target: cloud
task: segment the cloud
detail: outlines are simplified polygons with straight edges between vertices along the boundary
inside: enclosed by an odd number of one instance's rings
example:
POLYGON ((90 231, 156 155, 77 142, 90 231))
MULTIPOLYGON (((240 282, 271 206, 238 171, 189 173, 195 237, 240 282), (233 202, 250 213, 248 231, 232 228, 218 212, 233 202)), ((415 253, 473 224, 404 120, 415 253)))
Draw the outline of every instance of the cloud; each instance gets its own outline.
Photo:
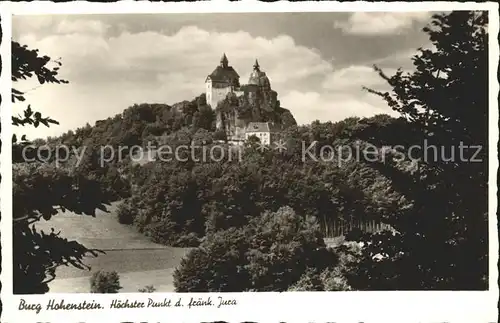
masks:
MULTIPOLYGON (((416 47, 414 48, 406 49, 395 52, 385 57, 367 62, 368 65, 376 65, 383 69, 386 74, 390 75, 394 74, 396 69, 401 68, 405 72, 415 72, 415 66, 413 60, 415 56, 420 56, 420 51, 416 47)), ((435 45, 432 42, 428 41, 418 47, 427 50, 435 51, 436 49, 435 45)))
POLYGON ((374 95, 361 91, 357 92, 356 95, 347 93, 333 94, 326 94, 318 92, 303 92, 293 90, 281 98, 281 102, 283 106, 291 111, 295 118, 298 124, 308 124, 315 120, 328 121, 339 121, 349 117, 369 117, 378 114, 388 114, 394 116, 398 114, 391 110, 382 99, 374 95))
POLYGON ((112 37, 106 37, 105 32, 106 28, 91 21, 78 20, 73 23, 58 23, 58 31, 64 25, 70 26, 71 34, 55 34, 39 39, 33 34, 24 34, 21 40, 31 46, 38 47, 43 52, 51 56, 64 58, 61 73, 67 73, 67 77, 75 82, 81 80, 99 82, 107 82, 116 79, 118 73, 125 71, 130 74, 139 73, 150 73, 151 79, 157 79, 157 74, 182 73, 188 77, 203 80, 217 65, 222 52, 226 52, 232 65, 237 69, 244 83, 251 71, 255 59, 258 58, 262 68, 270 75, 272 83, 281 84, 289 84, 295 81, 300 81, 311 76, 325 74, 332 70, 332 64, 325 61, 317 51, 296 44, 290 36, 282 35, 272 38, 254 37, 243 31, 227 33, 207 31, 195 26, 187 26, 172 34, 165 34, 155 31, 132 33, 126 31, 112 37))
MULTIPOLYGON (((386 83, 371 66, 359 65, 354 65, 334 71, 326 76, 322 84, 323 88, 333 90, 335 91, 360 90, 364 87, 384 86, 386 83)), ((396 69, 386 69, 385 72, 389 75, 396 73, 396 69)))
POLYGON ((394 53, 388 56, 378 59, 374 60, 369 63, 374 64, 380 67, 388 67, 386 66, 401 68, 405 70, 413 70, 414 67, 412 58, 419 53, 418 52, 417 48, 407 49, 400 51, 394 53))
POLYGON ((108 30, 110 26, 100 21, 96 20, 76 19, 78 20, 64 19, 57 25, 56 30, 57 33, 62 34, 84 33, 95 34, 103 34, 108 30))
MULTIPOLYGON (((39 48, 40 52, 48 55, 52 57, 62 57, 64 66, 61 71, 77 72, 88 69, 89 63, 94 65, 96 58, 103 56, 108 49, 108 45, 105 39, 84 33, 72 33, 74 34, 53 35, 39 39, 35 34, 31 34, 23 35, 19 40, 21 44, 25 44, 31 47, 39 48), (86 60, 87 64, 83 61, 86 60)), ((99 62, 100 65, 105 62, 99 62)))
POLYGON ((35 31, 40 31, 40 30, 52 27, 54 22, 54 16, 46 15, 32 15, 28 17, 22 16, 13 15, 12 17, 13 33, 23 34, 28 33, 35 31))
POLYGON ((335 27, 340 28, 345 32, 350 34, 365 35, 385 35, 398 34, 403 32, 415 23, 428 21, 431 15, 429 12, 355 12, 349 17, 347 21, 339 22, 335 22, 335 27))
MULTIPOLYGON (((133 32, 122 29, 112 34, 108 33, 109 26, 94 19, 60 17, 51 20, 51 33, 40 34, 35 31, 22 33, 18 40, 54 58, 62 57, 61 77, 70 81, 69 85, 45 85, 27 95, 28 102, 36 103, 35 109, 59 121, 61 125, 48 130, 32 129, 31 136, 55 135, 61 132, 121 113, 126 108, 136 103, 162 103, 171 104, 184 100, 190 100, 204 92, 205 77, 218 65, 222 52, 226 52, 230 63, 241 76, 241 83, 246 83, 256 58, 269 77, 273 88, 278 92, 282 106, 291 110, 299 123, 307 123, 314 119, 337 120, 353 115, 368 116, 384 111, 386 105, 379 100, 375 101, 359 89, 363 85, 374 85, 380 79, 368 66, 358 65, 336 70, 329 56, 327 60, 315 49, 299 45, 291 36, 283 34, 272 37, 256 37, 245 31, 225 32, 204 29, 198 26, 186 26, 174 32, 166 33, 155 30, 133 32)), ((23 20, 18 20, 17 25, 22 25, 23 20)))

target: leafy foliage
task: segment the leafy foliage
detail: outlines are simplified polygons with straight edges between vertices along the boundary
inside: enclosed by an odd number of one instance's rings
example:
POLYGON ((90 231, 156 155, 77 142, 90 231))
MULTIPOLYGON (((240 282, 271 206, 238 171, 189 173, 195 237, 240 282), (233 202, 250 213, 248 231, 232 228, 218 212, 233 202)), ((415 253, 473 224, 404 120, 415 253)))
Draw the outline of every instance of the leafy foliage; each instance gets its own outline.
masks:
POLYGON ((116 212, 118 220, 119 223, 124 224, 133 224, 134 218, 134 216, 133 212, 135 212, 135 210, 131 208, 131 204, 126 202, 124 202, 119 205, 116 212))
POLYGON ((199 248, 194 249, 182 260, 181 265, 174 273, 174 284, 177 292, 226 291, 284 291, 299 280, 303 274, 311 268, 316 268, 320 270, 335 264, 336 260, 335 255, 327 250, 323 240, 318 226, 312 218, 305 219, 298 215, 289 207, 283 207, 275 212, 268 212, 259 217, 250 220, 248 224, 238 229, 232 228, 209 235, 199 248))
MULTIPOLYGON (((450 156, 450 149, 458 150, 461 144, 469 148, 462 151, 462 155, 449 158, 441 156, 427 158, 422 150, 417 170, 412 171, 397 166, 393 158, 386 164, 373 165, 389 177, 393 185, 411 201, 411 206, 388 216, 386 220, 396 231, 363 236, 358 239, 366 243, 363 260, 358 266, 358 272, 352 281, 356 289, 404 289, 411 290, 434 289, 453 289, 470 290, 487 288, 487 161, 488 107, 488 57, 487 12, 456 12, 434 15, 431 24, 424 29, 434 45, 434 49, 422 49, 413 58, 415 72, 405 74, 401 69, 392 77, 386 76, 380 68, 374 67, 393 89, 392 93, 383 93, 373 90, 369 91, 384 98, 390 107, 399 112, 407 121, 386 126, 392 137, 383 137, 392 145, 433 145, 439 149, 446 149, 446 155, 450 156), (473 147, 481 147, 481 151, 475 156, 477 150, 473 147)), ((377 127, 368 126, 360 136, 377 131, 377 127)), ((370 141, 380 146, 380 138, 374 136, 370 141)))
MULTIPOLYGON (((291 289, 364 290, 411 290, 434 289, 470 290, 487 288, 487 151, 487 63, 487 17, 485 12, 454 12, 434 16, 430 27, 424 28, 436 48, 421 50, 413 59, 417 71, 404 74, 401 70, 389 78, 379 68, 374 67, 393 89, 393 94, 370 91, 381 96, 395 110, 401 113, 401 118, 396 119, 383 115, 365 119, 350 118, 338 123, 313 123, 309 126, 288 128, 282 134, 289 149, 282 157, 270 152, 256 153, 251 144, 246 146, 244 163, 225 167, 221 174, 224 181, 215 187, 222 187, 223 195, 207 195, 222 202, 211 208, 205 225, 208 240, 213 231, 246 225, 247 218, 256 219, 266 210, 275 211, 283 205, 290 205, 302 215, 315 215, 320 222, 323 234, 329 234, 329 219, 377 219, 389 225, 391 230, 381 232, 352 234, 349 239, 362 242, 362 248, 336 250, 345 259, 336 268, 321 272, 312 267, 291 289), (352 159, 344 161, 339 169, 321 160, 313 163, 299 162, 297 157, 304 143, 306 147, 314 142, 310 158, 324 156, 325 147, 375 148, 375 160, 352 159), (440 150, 458 149, 462 146, 469 147, 459 157, 445 158, 440 150), (415 145, 422 148, 419 155, 407 156, 393 147, 408 149, 415 145), (429 158, 429 147, 435 146, 438 152, 429 158), (246 213, 238 210, 244 204, 246 213), (241 220, 225 225, 225 221, 241 220)), ((333 154, 331 160, 338 161, 342 154, 333 154)), ((203 256, 199 259, 210 259, 211 254, 203 256)))
MULTIPOLYGON (((12 41, 11 46, 12 56, 11 54, 12 82, 17 82, 21 80, 25 80, 35 76, 40 84, 50 83, 61 84, 69 83, 67 81, 58 77, 58 73, 59 67, 63 64, 58 60, 54 61, 57 66, 51 68, 48 64, 52 62, 51 58, 47 56, 40 56, 37 49, 31 50, 25 45, 20 45, 19 43, 12 41)), ((42 117, 41 113, 32 111, 29 105, 22 116, 17 116, 12 118, 13 125, 17 126, 32 125, 37 128, 40 123, 46 126, 50 124, 58 124, 56 121, 47 117, 42 117)), ((12 90, 12 102, 20 101, 25 102, 25 93, 14 88, 12 90)))
MULTIPOLYGON (((15 250, 13 260, 14 293, 19 294, 44 293, 48 291, 48 283, 55 278, 55 271, 58 266, 69 265, 83 269, 88 269, 83 262, 84 256, 96 256, 99 251, 87 249, 76 241, 69 241, 60 236, 59 232, 46 233, 36 229, 36 222, 49 220, 60 211, 71 211, 80 214, 95 215, 95 208, 105 209, 106 198, 97 182, 70 167, 59 167, 52 162, 42 162, 38 159, 28 164, 16 154, 22 150, 23 145, 29 144, 24 135, 19 142, 15 136, 13 142, 13 246, 15 250)), ((58 77, 59 60, 55 62, 58 66, 50 68, 51 59, 46 56, 38 56, 38 50, 31 50, 12 41, 12 81, 16 83, 27 78, 36 77, 40 84, 51 83, 68 83, 58 77)), ((31 125, 36 127, 40 124, 48 126, 57 122, 47 117, 42 117, 40 112, 34 112, 29 105, 24 112, 24 117, 13 117, 12 121, 15 126, 31 125)), ((25 101, 25 93, 13 88, 12 101, 25 101)))
MULTIPOLYGON (((20 173, 15 193, 23 200, 34 191, 43 196, 50 193, 46 203, 30 202, 26 207, 19 202, 17 217, 22 219, 54 213, 53 205, 79 210, 79 203, 90 207, 79 211, 87 214, 102 196, 112 199, 126 198, 120 208, 118 221, 131 224, 158 243, 194 247, 174 275, 177 291, 212 291, 359 290, 487 289, 487 154, 484 148, 476 155, 475 148, 462 151, 462 160, 441 157, 440 146, 448 150, 462 146, 487 146, 488 73, 487 58, 487 14, 482 12, 454 12, 435 15, 430 26, 424 29, 434 45, 434 49, 421 49, 413 58, 415 72, 405 74, 401 69, 391 78, 375 65, 375 70, 393 89, 391 93, 367 89, 385 100, 390 107, 402 115, 398 118, 382 115, 365 118, 350 118, 337 122, 314 122, 305 126, 290 125, 279 134, 287 146, 286 152, 259 151, 257 142, 251 140, 241 149, 217 142, 226 140, 225 133, 214 131, 214 113, 207 105, 203 95, 191 101, 184 101, 173 105, 149 104, 134 105, 119 115, 48 140, 48 145, 63 143, 79 147, 88 146, 82 166, 74 167, 67 163, 67 175, 20 173), (177 160, 140 164, 130 163, 130 156, 120 161, 108 152, 104 157, 109 161, 103 168, 99 163, 102 157, 99 147, 137 146, 146 147, 149 142, 168 145, 173 149, 193 143, 201 148, 194 151, 183 151, 177 160), (324 245, 322 236, 333 236, 339 221, 346 229, 348 242, 329 252, 324 245), (353 224, 372 220, 390 225, 390 230, 375 233, 356 230, 353 224), (218 154, 227 157, 221 161, 203 157, 218 143, 218 154), (89 201, 95 179, 108 188, 103 192, 98 191, 89 201), (415 145, 422 148, 409 157, 394 147, 406 150, 415 145), (79 193, 60 195, 71 188, 76 178, 79 184, 79 193), (424 145, 438 147, 438 155, 429 157, 424 145), (349 157, 349 152, 362 152, 372 150, 370 159, 365 155, 349 157), (30 183, 31 178, 43 183, 39 191, 30 183), (60 184, 48 187, 52 175, 60 184), (469 162, 473 156, 482 162, 469 162), (313 216, 317 222, 308 222, 313 216)), ((251 102, 237 102, 241 115, 253 113, 251 102)), ((218 109, 230 115, 235 103, 229 97, 218 109)), ((45 259, 45 269, 54 266, 45 259)))
POLYGON ((122 288, 120 285, 118 272, 114 271, 110 272, 102 271, 95 271, 90 278, 90 293, 118 293, 122 288))
MULTIPOLYGON (((132 164, 126 171, 134 189, 127 208, 134 210, 134 222, 140 231, 144 232, 158 242, 176 246, 195 246, 201 238, 216 231, 246 225, 249 218, 258 217, 266 211, 277 211, 282 205, 289 205, 303 216, 309 215, 317 217, 323 234, 332 234, 335 221, 342 221, 380 219, 383 214, 403 206, 407 201, 391 189, 390 183, 381 175, 367 166, 357 164, 353 161, 340 169, 334 162, 301 161, 300 154, 289 155, 273 153, 269 151, 261 152, 255 147, 249 145, 242 150, 234 152, 228 145, 223 153, 226 157, 233 153, 233 159, 220 162, 209 159, 203 160, 201 150, 196 151, 192 156, 186 155, 186 160, 151 163, 141 166, 132 164)), ((211 145, 205 145, 209 150, 211 145)))
POLYGON ((153 285, 148 285, 143 288, 140 288, 138 291, 142 293, 153 293, 157 290, 156 289, 153 285))

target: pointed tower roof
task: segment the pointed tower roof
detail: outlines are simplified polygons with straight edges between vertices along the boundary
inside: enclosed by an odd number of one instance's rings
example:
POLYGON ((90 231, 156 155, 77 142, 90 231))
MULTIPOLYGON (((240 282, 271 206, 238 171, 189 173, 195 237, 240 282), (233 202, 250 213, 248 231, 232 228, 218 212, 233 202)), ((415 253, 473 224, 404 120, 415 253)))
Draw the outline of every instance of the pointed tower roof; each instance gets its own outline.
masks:
POLYGON ((254 69, 250 76, 248 83, 248 84, 253 85, 257 85, 261 87, 270 88, 270 82, 267 76, 266 77, 266 73, 260 70, 260 66, 257 59, 256 60, 254 65, 254 69))
POLYGON ((256 58, 253 68, 254 66, 254 70, 258 71, 260 68, 259 64, 257 59, 256 58))
POLYGON ((239 76, 237 72, 232 68, 234 67, 229 66, 227 57, 224 52, 220 60, 220 65, 216 67, 212 73, 208 75, 206 81, 207 81, 209 77, 212 81, 222 83, 231 84, 239 86, 239 76))
POLYGON ((225 53, 223 53, 223 54, 220 61, 222 67, 227 67, 228 65, 228 61, 227 57, 225 53))

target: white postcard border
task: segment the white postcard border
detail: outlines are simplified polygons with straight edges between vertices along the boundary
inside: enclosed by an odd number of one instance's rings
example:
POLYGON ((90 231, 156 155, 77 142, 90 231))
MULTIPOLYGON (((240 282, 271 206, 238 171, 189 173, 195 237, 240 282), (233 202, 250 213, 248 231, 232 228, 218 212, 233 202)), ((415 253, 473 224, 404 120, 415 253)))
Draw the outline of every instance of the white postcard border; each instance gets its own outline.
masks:
POLYGON ((0 49, 4 63, 0 90, 4 99, 0 110, 2 123, 2 151, 0 168, 2 173, 1 192, 2 289, 1 298, 3 307, 2 322, 142 322, 177 321, 188 322, 217 321, 240 322, 244 321, 267 322, 310 322, 314 321, 363 322, 401 322, 495 322, 497 317, 498 290, 497 281, 498 244, 497 225, 497 185, 498 158, 497 153, 498 133, 498 103, 497 99, 499 88, 497 77, 499 50, 497 37, 499 30, 498 3, 456 3, 452 2, 420 3, 394 2, 390 3, 354 2, 350 3, 328 2, 289 2, 266 3, 246 0, 238 2, 217 1, 190 3, 158 3, 142 2, 96 3, 79 2, 65 3, 37 2, 25 3, 1 3, 3 41, 0 49), (376 11, 445 11, 450 10, 489 10, 490 64, 489 157, 489 212, 490 290, 483 292, 330 292, 244 293, 223 293, 183 294, 161 293, 147 294, 139 293, 106 295, 88 294, 12 295, 12 236, 11 225, 12 203, 12 171, 10 163, 5 161, 11 160, 11 139, 12 134, 10 100, 11 82, 9 62, 11 26, 11 14, 56 14, 125 13, 248 12, 269 12, 376 11), (107 306, 114 299, 142 300, 146 302, 152 296, 157 302, 170 297, 174 303, 180 296, 186 305, 181 308, 141 309, 122 309, 97 311, 43 311, 38 314, 16 310, 21 298, 29 302, 40 302, 45 306, 50 299, 78 302, 96 300, 107 306), (209 294, 216 304, 218 296, 237 299, 238 305, 220 308, 214 307, 186 308, 190 298, 205 297, 209 294))

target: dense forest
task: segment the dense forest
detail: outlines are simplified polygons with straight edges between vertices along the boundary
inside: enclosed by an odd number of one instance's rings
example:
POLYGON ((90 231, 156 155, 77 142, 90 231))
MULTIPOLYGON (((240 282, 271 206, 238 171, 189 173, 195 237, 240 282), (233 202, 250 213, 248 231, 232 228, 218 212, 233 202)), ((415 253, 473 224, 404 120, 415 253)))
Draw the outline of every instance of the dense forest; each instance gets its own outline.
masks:
MULTIPOLYGON (((451 158, 427 158, 422 148, 410 156, 402 152, 413 146, 422 146, 423 142, 450 150, 461 145, 487 147, 488 86, 486 13, 454 12, 434 16, 432 25, 424 30, 436 47, 431 50, 419 50, 413 58, 416 71, 388 76, 375 66, 375 70, 394 90, 383 94, 375 89, 365 89, 380 97, 401 116, 395 119, 386 115, 289 126, 279 134, 287 149, 282 151, 260 149, 256 141, 248 141, 241 151, 222 142, 225 136, 214 129, 214 113, 203 96, 171 106, 159 104, 142 104, 131 106, 119 115, 53 138, 34 141, 38 145, 85 147, 85 157, 77 166, 72 158, 57 170, 36 162, 26 166, 19 154, 26 141, 14 142, 14 209, 23 253, 19 254, 19 275, 28 275, 31 243, 26 243, 28 226, 42 217, 48 219, 61 208, 92 214, 95 208, 112 201, 121 201, 116 220, 135 227, 154 241, 173 246, 194 247, 175 272, 175 283, 178 291, 396 290, 451 289, 487 289, 487 151, 466 150, 462 160, 451 158), (218 144, 226 155, 241 154, 236 160, 198 162, 200 155, 186 153, 182 161, 134 163, 128 158, 102 164, 101 147, 145 146, 151 142, 176 147, 194 142, 208 149, 218 144), (338 222, 349 223, 348 243, 328 249, 323 240, 338 222), (390 229, 377 232, 363 232, 350 224, 372 220, 386 224, 390 229), (371 154, 348 158, 347 153, 369 150, 371 154), (52 194, 42 203, 38 200, 52 194), (304 147, 311 147, 304 156, 304 147), (473 157, 482 162, 471 162, 473 157)), ((44 265, 51 268, 62 263, 76 263, 87 250, 69 246, 69 258, 45 259, 31 279, 44 292, 44 265)))

